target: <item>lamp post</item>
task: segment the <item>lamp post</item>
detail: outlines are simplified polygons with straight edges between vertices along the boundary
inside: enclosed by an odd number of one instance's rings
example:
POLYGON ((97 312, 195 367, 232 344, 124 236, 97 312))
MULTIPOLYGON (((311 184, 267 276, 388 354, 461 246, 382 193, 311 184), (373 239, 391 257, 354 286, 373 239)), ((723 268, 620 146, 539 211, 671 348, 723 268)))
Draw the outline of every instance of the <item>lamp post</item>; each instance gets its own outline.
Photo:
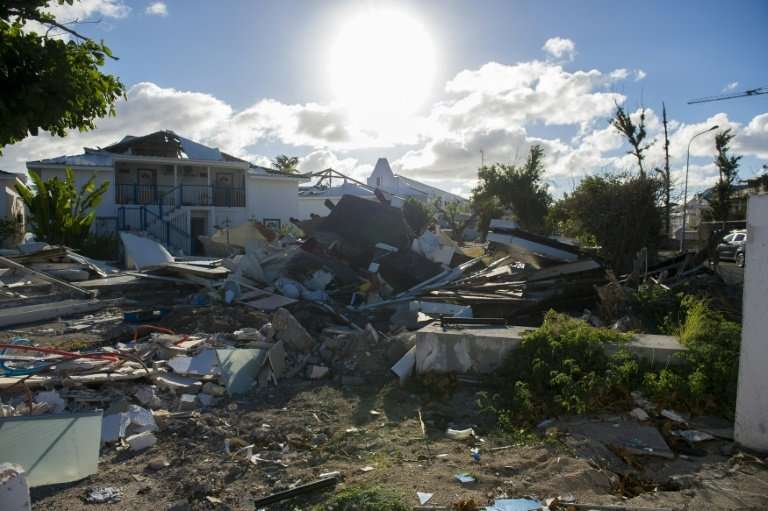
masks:
POLYGON ((687 149, 686 169, 685 176, 684 192, 683 215, 680 249, 681 253, 683 253, 687 250, 686 235, 687 207, 687 197, 688 177, 690 157, 690 148, 693 140, 699 136, 715 130, 719 128, 718 124, 711 127, 694 135, 690 140, 687 149))

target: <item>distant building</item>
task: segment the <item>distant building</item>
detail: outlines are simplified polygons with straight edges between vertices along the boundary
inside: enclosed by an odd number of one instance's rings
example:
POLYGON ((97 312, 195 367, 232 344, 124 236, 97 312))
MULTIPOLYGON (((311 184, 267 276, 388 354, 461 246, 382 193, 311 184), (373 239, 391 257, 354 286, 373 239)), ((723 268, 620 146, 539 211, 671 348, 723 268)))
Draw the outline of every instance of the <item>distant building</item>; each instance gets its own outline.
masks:
POLYGON ((419 199, 428 200, 439 198, 446 202, 469 202, 466 198, 457 195, 398 174, 394 174, 386 158, 379 158, 372 173, 367 179, 367 185, 405 198, 412 197, 419 199))
POLYGON ((4 245, 11 246, 19 242, 25 228, 25 208, 22 200, 15 188, 16 183, 25 183, 25 176, 15 173, 0 170, 0 219, 6 221, 12 221, 16 223, 19 230, 19 234, 5 239, 0 239, 0 245, 4 245))
POLYGON ((402 199, 411 197, 424 201, 431 201, 439 198, 444 202, 458 202, 469 203, 467 199, 443 190, 400 175, 394 174, 386 158, 379 158, 371 174, 366 181, 367 185, 351 179, 335 178, 340 184, 333 186, 329 185, 327 179, 313 186, 299 187, 299 211, 301 219, 307 219, 313 214, 324 216, 328 214, 328 209, 324 204, 328 200, 335 205, 343 195, 353 195, 371 200, 376 200, 375 189, 380 190, 393 197, 392 204, 396 206, 402 203, 402 199))
POLYGON ((96 175, 96 185, 109 181, 110 186, 102 201, 96 208, 95 231, 102 233, 129 230, 142 231, 166 245, 171 250, 187 254, 200 252, 199 235, 210 236, 217 227, 236 226, 250 219, 257 220, 276 228, 286 224, 298 214, 297 190, 303 176, 257 166, 212 147, 208 147, 167 130, 138 137, 127 136, 115 144, 99 149, 86 148, 82 154, 27 162, 27 169, 37 171, 42 178, 63 177, 66 168, 72 168, 78 187, 96 175))

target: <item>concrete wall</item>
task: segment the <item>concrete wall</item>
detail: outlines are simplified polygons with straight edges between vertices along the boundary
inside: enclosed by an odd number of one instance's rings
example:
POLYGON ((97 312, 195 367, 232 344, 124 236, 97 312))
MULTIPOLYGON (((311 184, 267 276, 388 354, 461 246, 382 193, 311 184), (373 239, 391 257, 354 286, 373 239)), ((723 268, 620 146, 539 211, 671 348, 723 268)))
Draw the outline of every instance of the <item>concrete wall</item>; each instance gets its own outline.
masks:
POLYGON ((246 210, 249 218, 260 221, 267 219, 280 219, 282 225, 288 224, 290 217, 299 217, 298 192, 299 179, 279 179, 248 176, 246 180, 246 210))
POLYGON ((768 308, 768 230, 768 195, 755 195, 749 198, 747 210, 747 226, 748 236, 746 248, 746 264, 744 276, 743 313, 742 333, 735 428, 736 441, 749 448, 768 452, 768 378, 768 308))

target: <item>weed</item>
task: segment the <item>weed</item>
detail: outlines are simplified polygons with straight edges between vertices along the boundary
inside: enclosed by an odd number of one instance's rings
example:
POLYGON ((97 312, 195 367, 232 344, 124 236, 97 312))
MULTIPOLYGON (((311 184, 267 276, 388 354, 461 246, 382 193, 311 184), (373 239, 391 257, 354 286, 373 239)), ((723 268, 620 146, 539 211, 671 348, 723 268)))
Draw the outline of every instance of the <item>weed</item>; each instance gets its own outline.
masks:
POLYGON ((342 490, 337 493, 327 502, 321 505, 314 507, 315 511, 408 511, 410 508, 406 502, 402 495, 393 490, 378 486, 365 487, 359 486, 354 486, 342 490))

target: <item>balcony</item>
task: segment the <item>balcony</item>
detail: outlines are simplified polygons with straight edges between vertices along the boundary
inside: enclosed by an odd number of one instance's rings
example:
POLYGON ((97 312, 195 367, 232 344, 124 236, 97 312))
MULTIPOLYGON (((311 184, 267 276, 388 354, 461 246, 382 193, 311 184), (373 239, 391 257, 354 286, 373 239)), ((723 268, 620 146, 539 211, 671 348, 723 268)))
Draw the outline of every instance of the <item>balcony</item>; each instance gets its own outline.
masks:
POLYGON ((206 206, 229 207, 245 207, 245 189, 212 185, 180 185, 176 187, 170 186, 154 185, 119 184, 116 187, 116 204, 124 204, 178 206, 206 206))

